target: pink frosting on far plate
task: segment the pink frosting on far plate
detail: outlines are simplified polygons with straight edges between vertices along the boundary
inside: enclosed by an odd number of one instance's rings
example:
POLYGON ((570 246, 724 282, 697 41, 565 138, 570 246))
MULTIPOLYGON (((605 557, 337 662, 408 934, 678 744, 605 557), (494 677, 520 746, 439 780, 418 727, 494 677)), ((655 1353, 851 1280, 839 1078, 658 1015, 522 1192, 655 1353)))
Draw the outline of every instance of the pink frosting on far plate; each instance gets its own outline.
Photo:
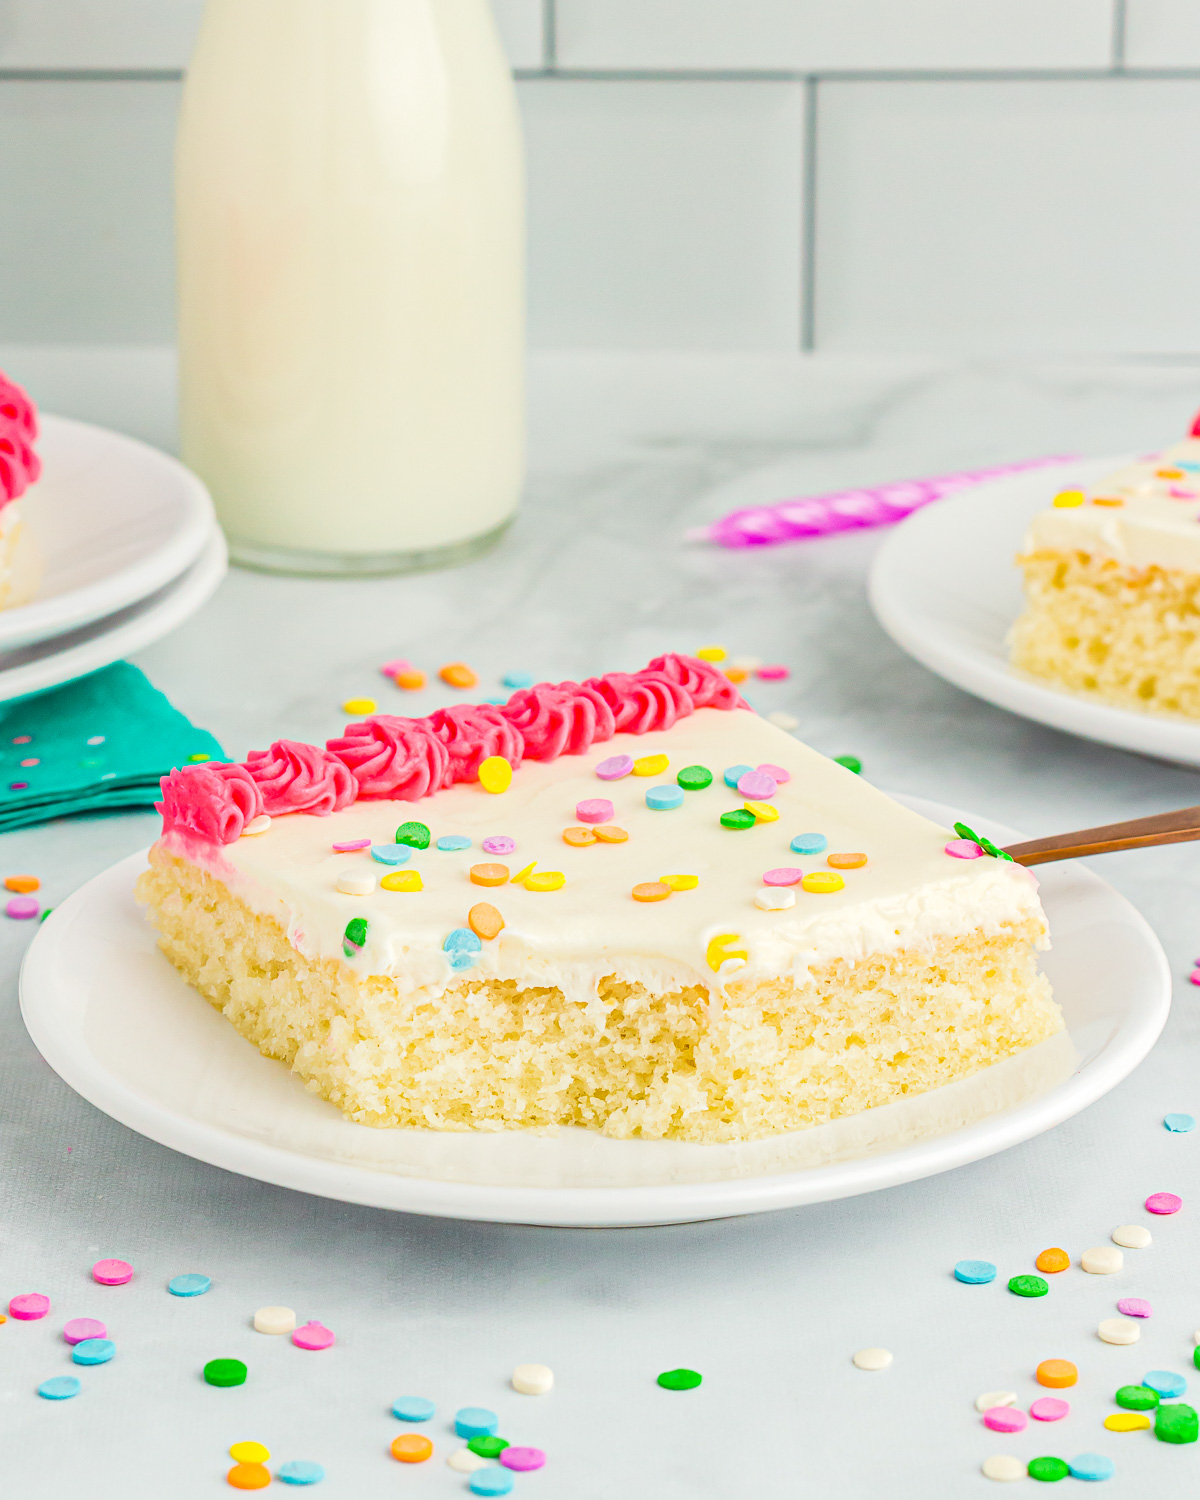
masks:
POLYGON ((327 742, 327 749, 346 765, 357 783, 359 798, 416 801, 451 784, 449 751, 428 720, 379 715, 365 721, 347 726, 344 736, 327 742))
POLYGON ((258 786, 262 795, 264 813, 273 816, 293 812, 307 812, 324 817, 353 803, 358 793, 357 783, 344 762, 324 749, 299 742, 282 740, 274 743, 268 751, 251 752, 244 767, 258 786))
POLYGON ((259 788, 243 766, 208 763, 174 770, 161 781, 163 800, 155 808, 163 815, 163 833, 179 832, 210 843, 228 844, 240 837, 245 824, 263 812, 263 800, 259 788))
POLYGON ((23 389, 0 372, 0 507, 18 498, 41 476, 41 463, 32 446, 39 433, 35 405, 23 389))

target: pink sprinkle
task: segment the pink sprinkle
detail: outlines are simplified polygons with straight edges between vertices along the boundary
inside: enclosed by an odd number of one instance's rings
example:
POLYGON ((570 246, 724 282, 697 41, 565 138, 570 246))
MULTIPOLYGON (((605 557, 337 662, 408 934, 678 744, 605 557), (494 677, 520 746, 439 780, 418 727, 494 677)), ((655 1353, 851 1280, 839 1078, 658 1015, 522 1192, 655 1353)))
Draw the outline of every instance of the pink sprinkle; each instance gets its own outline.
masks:
POLYGON ((972 840, 962 839, 949 841, 945 847, 946 854, 959 859, 973 859, 981 857, 984 852, 981 846, 972 840))
POLYGON ((547 1460, 543 1450, 530 1447, 510 1446, 500 1453, 500 1463, 509 1469, 519 1472, 527 1472, 542 1468, 547 1460))
POLYGON ((631 774, 634 764, 634 757, 627 755, 617 755, 608 758, 599 763, 596 768, 596 775, 603 780, 619 780, 631 774))
POLYGON ((31 1293, 14 1296, 7 1305, 10 1316, 20 1321, 35 1321, 44 1317, 49 1313, 51 1305, 49 1297, 42 1294, 31 1293))
POLYGON ((412 671, 411 663, 404 659, 397 659, 385 663, 379 668, 384 677, 394 678, 402 672, 412 671))
POLYGON ((357 840, 332 843, 332 850, 336 853, 358 852, 371 846, 372 840, 368 838, 357 840))
POLYGON ((63 1333, 64 1340, 69 1344, 73 1345, 91 1338, 107 1338, 107 1330, 105 1324, 98 1320, 90 1318, 77 1318, 68 1321, 64 1326, 63 1333))
POLYGON ((1196 968, 1189 976, 1189 982, 1200 987, 1200 968, 1196 968))
POLYGON ((10 784, 10 790, 16 791, 28 789, 28 782, 14 782, 10 784))
POLYGON ((773 886, 791 886, 800 882, 803 877, 803 870, 793 867, 779 867, 765 872, 762 877, 764 885, 773 886))
POLYGON ((33 767, 40 764, 40 758, 27 758, 21 760, 19 764, 22 768, 33 767))
POLYGON ((40 907, 36 898, 25 895, 14 897, 7 902, 5 910, 8 917, 18 920, 27 920, 35 918, 39 915, 40 907))
POLYGON ((292 1335, 292 1343, 301 1349, 316 1351, 327 1349, 335 1343, 335 1335, 327 1328, 315 1320, 295 1329, 292 1335))
POLYGON ((1169 494, 1171 498, 1183 500, 1189 500, 1197 498, 1195 492, 1172 485, 1169 489, 1169 494))
POLYGON ((92 1274, 95 1281, 102 1285, 114 1286, 127 1284, 132 1278, 134 1273, 132 1265, 120 1259, 106 1259, 98 1262, 92 1267, 92 1274))
POLYGON ((778 784, 774 777, 761 771, 755 770, 744 773, 737 782, 737 790, 741 796, 754 800, 764 800, 772 798, 778 789, 778 784))
POLYGON ((581 822, 591 824, 600 824, 610 821, 614 815, 614 807, 612 802, 606 799, 589 799, 578 802, 575 811, 577 817, 581 822))
POLYGON ((1014 1407, 994 1407, 988 1409, 983 1416, 984 1424, 991 1430, 1004 1433, 1014 1433, 1023 1431, 1027 1425, 1027 1418, 1024 1412, 1014 1407))
POLYGON ((759 772, 771 777, 780 785, 788 783, 791 778, 791 773, 784 768, 770 763, 763 763, 756 768, 759 772))
POLYGON ((1044 1397, 1036 1400, 1031 1404, 1030 1415, 1040 1422, 1051 1422, 1060 1420, 1069 1414, 1070 1407, 1067 1401, 1054 1397, 1044 1397))
POLYGON ((1173 1193, 1165 1192, 1160 1192, 1151 1195, 1145 1202, 1146 1211, 1159 1215, 1171 1215, 1179 1211, 1182 1207, 1182 1199, 1173 1193))
POLYGON ((1139 1298, 1122 1298, 1117 1303, 1117 1308, 1119 1312, 1126 1316, 1138 1318, 1149 1318, 1152 1313, 1151 1305, 1146 1300, 1139 1298))
POLYGON ((15 745, 27 744, 32 742, 32 736, 28 735, 22 735, 13 738, 11 743, 15 745))
POLYGON ((790 669, 783 665, 765 665, 757 669, 756 674, 759 679, 770 681, 787 679, 790 675, 790 669))
POLYGON ((484 852, 495 855, 505 855, 513 853, 516 847, 516 842, 509 836, 491 836, 482 840, 482 848, 484 852))

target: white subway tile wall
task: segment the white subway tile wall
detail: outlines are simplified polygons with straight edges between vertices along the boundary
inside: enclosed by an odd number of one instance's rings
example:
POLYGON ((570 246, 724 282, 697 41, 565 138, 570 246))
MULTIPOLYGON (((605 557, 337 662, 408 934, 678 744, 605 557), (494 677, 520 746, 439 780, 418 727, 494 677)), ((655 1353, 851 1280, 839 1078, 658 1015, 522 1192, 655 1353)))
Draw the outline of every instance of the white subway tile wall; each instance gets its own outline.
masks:
MULTIPOLYGON (((1200 0, 512 0, 491 0, 519 87, 530 156, 531 341, 540 346, 888 351, 1194 353, 1200 350, 1200 320, 1187 248, 1200 228, 1187 188, 1190 144, 1200 130, 1200 0), (1171 234, 1139 223, 1142 206, 1171 204, 1171 234)), ((170 163, 178 90, 203 0, 0 0, 0 201, 0 341, 166 343, 173 334, 170 163)))

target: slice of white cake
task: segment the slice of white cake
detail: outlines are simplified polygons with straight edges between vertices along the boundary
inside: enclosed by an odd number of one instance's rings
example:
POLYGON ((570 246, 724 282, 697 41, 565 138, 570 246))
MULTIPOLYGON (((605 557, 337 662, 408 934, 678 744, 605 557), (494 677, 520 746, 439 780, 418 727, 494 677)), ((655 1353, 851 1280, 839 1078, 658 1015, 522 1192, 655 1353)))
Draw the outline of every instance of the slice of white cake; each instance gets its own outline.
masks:
POLYGON ((668 672, 691 683, 690 701, 645 712, 643 683, 665 678, 661 659, 643 674, 609 679, 613 726, 595 709, 596 685, 533 688, 502 710, 456 711, 458 722, 374 719, 323 750, 282 744, 241 767, 184 769, 164 782, 165 831, 138 886, 172 962, 250 1040, 354 1119, 372 1125, 478 1130, 575 1124, 617 1135, 727 1142, 802 1128, 938 1088, 1054 1035, 1063 1023, 1034 955, 1047 933, 1033 875, 1009 861, 980 853, 745 709, 726 683, 716 706, 694 706, 717 673, 686 658, 666 658, 668 672), (638 698, 637 734, 622 730, 622 694, 638 698))

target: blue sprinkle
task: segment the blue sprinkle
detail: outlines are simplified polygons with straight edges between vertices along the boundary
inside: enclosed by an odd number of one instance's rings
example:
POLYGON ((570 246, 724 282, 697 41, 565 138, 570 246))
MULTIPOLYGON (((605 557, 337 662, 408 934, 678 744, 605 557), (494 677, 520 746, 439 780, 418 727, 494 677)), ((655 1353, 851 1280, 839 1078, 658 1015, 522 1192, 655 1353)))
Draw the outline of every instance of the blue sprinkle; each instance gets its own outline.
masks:
POLYGON ((527 672, 516 671, 505 673, 501 679, 502 684, 510 689, 517 690, 531 687, 535 681, 533 675, 527 672))
POLYGON ((431 1419, 435 1414, 435 1404, 426 1398, 411 1396, 399 1398, 393 1405, 392 1412, 398 1420, 409 1422, 423 1422, 431 1419))
POLYGON ((482 701, 489 704, 497 706, 505 706, 509 701, 509 694, 490 694, 484 696, 482 701))
POLYGON ((106 1338, 92 1338, 81 1341, 73 1347, 72 1359, 76 1364, 88 1366, 103 1364, 109 1361, 116 1355, 116 1344, 106 1338))
POLYGON ((291 1461, 278 1467, 275 1472, 276 1478, 287 1484, 302 1486, 315 1484, 325 1480, 325 1470, 319 1463, 307 1461, 291 1461))
POLYGON ((1180 461, 1176 461, 1175 466, 1186 471, 1196 472, 1200 472, 1200 463, 1180 461))
POLYGON ((496 1413, 488 1409, 467 1407, 459 1410, 455 1416, 455 1432, 460 1438, 469 1439, 478 1436, 495 1435, 499 1425, 499 1419, 496 1413))
POLYGON ((819 854, 825 851, 828 845, 826 837, 819 833, 806 833, 795 836, 791 841, 790 847, 793 852, 801 854, 819 854))
POLYGON ((473 1472, 468 1487, 473 1494, 484 1496, 500 1496, 509 1494, 514 1487, 514 1475, 505 1468, 485 1468, 473 1472))
POLYGON ((1163 1123, 1166 1129, 1173 1133, 1187 1133, 1193 1131, 1196 1126, 1196 1120, 1192 1115, 1183 1113, 1173 1113, 1165 1116, 1163 1123))
POLYGON ((683 788, 673 784, 663 784, 648 789, 645 795, 645 800, 647 807, 653 810, 668 810, 676 808, 682 805, 685 799, 683 788))
POLYGON ((193 1273, 176 1276, 168 1284, 168 1291, 173 1295, 179 1297, 193 1297, 205 1294, 211 1288, 211 1278, 202 1274, 193 1273))
POLYGON ((1174 1372, 1161 1370, 1155 1370, 1148 1373, 1143 1379, 1142 1384, 1156 1391, 1161 1397, 1172 1398, 1183 1395, 1187 1389, 1187 1381, 1185 1377, 1174 1372))
POLYGON ((472 840, 468 837, 461 835, 451 835, 441 837, 437 840, 436 847, 440 850, 446 852, 460 851, 471 847, 472 840))
POLYGON ((79 1394, 82 1388, 80 1380, 73 1376, 62 1376, 48 1379, 37 1387, 37 1394, 47 1400, 64 1400, 72 1398, 79 1394))
POLYGON ((985 1284, 995 1280, 998 1268, 993 1263, 982 1260, 962 1260, 954 1266, 954 1277, 965 1284, 985 1284))
POLYGON ((482 951, 482 941, 475 932, 468 928, 458 928, 449 933, 443 942, 443 950, 449 953, 457 951, 476 953, 482 951))
POLYGON ((372 846, 370 852, 373 859, 385 865, 394 866, 404 865, 410 860, 413 851, 411 846, 396 844, 386 844, 377 846, 372 846))
POLYGON ((1093 1453, 1083 1453, 1067 1461, 1070 1475, 1078 1480, 1103 1481, 1112 1478, 1115 1472, 1115 1466, 1112 1460, 1105 1456, 1093 1453))
POLYGON ((726 785, 733 790, 737 790, 737 784, 741 777, 756 768, 749 765, 741 764, 727 768, 722 775, 726 785))

